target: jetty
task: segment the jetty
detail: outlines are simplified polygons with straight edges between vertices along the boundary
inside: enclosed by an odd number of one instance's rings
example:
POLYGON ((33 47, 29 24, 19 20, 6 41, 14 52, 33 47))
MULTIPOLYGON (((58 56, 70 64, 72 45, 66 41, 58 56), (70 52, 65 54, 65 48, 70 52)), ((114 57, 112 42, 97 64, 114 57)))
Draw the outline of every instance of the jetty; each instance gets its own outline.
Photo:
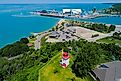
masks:
POLYGON ((34 15, 32 14, 37 15, 51 17, 61 18, 65 18, 70 19, 68 18, 73 18, 76 19, 74 18, 83 19, 92 19, 100 17, 108 17, 112 16, 117 17, 121 17, 118 15, 114 15, 108 14, 100 13, 98 10, 94 9, 91 11, 84 11, 81 9, 62 9, 62 11, 50 10, 37 10, 29 13, 31 14, 34 15))

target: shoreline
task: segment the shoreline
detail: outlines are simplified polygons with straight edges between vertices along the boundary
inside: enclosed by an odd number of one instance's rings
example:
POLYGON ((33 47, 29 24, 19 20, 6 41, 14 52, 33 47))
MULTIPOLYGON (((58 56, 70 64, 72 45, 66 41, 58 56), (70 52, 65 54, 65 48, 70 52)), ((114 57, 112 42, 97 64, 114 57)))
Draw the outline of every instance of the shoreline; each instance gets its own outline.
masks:
POLYGON ((53 28, 54 27, 66 20, 69 20, 82 22, 91 23, 104 24, 108 26, 113 25, 115 25, 117 29, 118 27, 120 32, 121 30, 121 25, 117 24, 110 24, 98 22, 86 21, 85 20, 83 21, 71 19, 67 19, 61 18, 53 27, 47 30, 40 32, 38 32, 34 33, 34 32, 30 34, 34 34, 35 36, 39 34, 47 32, 53 28))
POLYGON ((44 31, 40 32, 30 32, 30 35, 18 38, 18 39, 9 43, 7 43, 0 47, 0 49, 4 48, 6 46, 12 44, 17 41, 21 39, 21 38, 25 38, 30 39, 29 36, 33 35, 36 36, 43 33, 47 32, 55 26, 56 26, 58 22, 62 22, 63 20, 64 19, 60 19, 54 24, 56 25, 52 25, 54 26, 44 31))
MULTIPOLYGON (((49 30, 50 30, 54 27, 58 25, 66 20, 70 20, 75 21, 72 19, 60 19, 53 27, 47 30, 40 32, 33 32, 29 34, 36 36, 37 36, 41 34, 43 34, 49 32, 49 30)), ((95 22, 87 21, 82 21, 76 20, 76 21, 89 23, 93 23, 102 24, 106 24, 107 26, 111 25, 115 25, 117 29, 118 28, 120 28, 116 31, 121 31, 121 25, 110 24, 102 23, 95 22)), ((6 45, 14 43, 14 42, 10 43, 9 43, 1 47, 0 48, 0 49, 6 46, 6 45)), ((26 38, 30 39, 28 35, 26 38)), ((15 42, 16 42, 16 41, 15 40, 15 42)))
MULTIPOLYGON (((51 30, 53 28, 49 29, 40 33, 37 34, 35 38, 37 39, 34 41, 34 49, 37 50, 41 48, 41 41, 42 37, 44 37, 46 35, 50 34, 49 30, 51 30)), ((62 19, 60 20, 56 23, 54 27, 60 25, 60 23, 64 22, 66 20, 62 19)))
POLYGON ((47 30, 40 32, 32 32, 31 34, 35 36, 36 36, 43 33, 47 32, 52 29, 52 28, 56 26, 66 20, 64 19, 60 19, 53 27, 47 30))

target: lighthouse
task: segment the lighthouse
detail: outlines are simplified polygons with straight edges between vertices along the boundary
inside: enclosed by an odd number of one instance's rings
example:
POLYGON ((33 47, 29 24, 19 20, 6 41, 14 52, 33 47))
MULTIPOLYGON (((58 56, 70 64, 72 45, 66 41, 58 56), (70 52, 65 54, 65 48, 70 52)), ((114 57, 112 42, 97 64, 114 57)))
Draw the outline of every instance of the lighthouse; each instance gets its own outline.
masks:
POLYGON ((69 60, 70 56, 69 56, 68 52, 62 52, 62 58, 60 62, 60 63, 63 68, 66 68, 69 64, 69 60))

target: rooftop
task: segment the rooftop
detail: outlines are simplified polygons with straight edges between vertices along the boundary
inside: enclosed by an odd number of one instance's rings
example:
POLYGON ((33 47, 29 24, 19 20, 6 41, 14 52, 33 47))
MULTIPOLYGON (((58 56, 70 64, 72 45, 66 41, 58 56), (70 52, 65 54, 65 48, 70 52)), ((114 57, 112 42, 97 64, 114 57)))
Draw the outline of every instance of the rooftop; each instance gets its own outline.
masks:
POLYGON ((68 59, 69 57, 68 53, 66 52, 63 53, 63 58, 68 59))
POLYGON ((97 69, 93 70, 93 71, 95 74, 100 80, 101 81, 120 81, 121 77, 121 61, 116 61, 112 62, 104 63, 104 64, 99 66, 97 69))

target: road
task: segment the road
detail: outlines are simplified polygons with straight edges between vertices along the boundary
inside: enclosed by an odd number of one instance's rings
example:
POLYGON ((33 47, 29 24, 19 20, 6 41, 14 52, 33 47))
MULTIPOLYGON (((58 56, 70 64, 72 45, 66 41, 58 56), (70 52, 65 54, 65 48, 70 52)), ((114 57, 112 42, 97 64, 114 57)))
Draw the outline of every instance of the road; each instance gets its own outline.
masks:
POLYGON ((113 33, 117 32, 121 32, 121 25, 116 25, 115 31, 113 31, 109 33, 104 36, 95 37, 95 39, 89 41, 96 42, 96 40, 107 37, 112 36, 113 36, 113 33))
MULTIPOLYGON (((112 36, 114 32, 119 32, 120 31, 121 33, 121 25, 116 25, 116 27, 115 31, 113 31, 107 34, 98 36, 99 37, 97 37, 86 39, 91 42, 96 42, 96 40, 110 36, 112 36)), ((46 35, 50 33, 47 31, 42 33, 40 34, 42 35, 37 35, 36 39, 34 43, 34 45, 35 47, 34 46, 35 50, 42 48, 41 47, 41 38, 46 35)), ((107 24, 105 25, 110 26, 112 24, 107 24)), ((62 19, 61 21, 63 21, 62 19)), ((94 23, 94 22, 93 21, 93 23, 94 23)))
MULTIPOLYGON (((46 35, 50 33, 48 31, 44 31, 46 32, 41 33, 41 35, 38 34, 34 43, 34 45, 35 47, 34 46, 35 50, 42 48, 41 47, 41 38, 46 35)), ((60 27, 62 22, 66 21, 63 19, 61 19, 58 23, 57 25, 60 27)))
POLYGON ((34 49, 36 50, 41 48, 41 38, 46 35, 50 33, 48 32, 44 32, 42 33, 40 34, 42 35, 37 35, 36 39, 34 43, 34 47, 35 45, 34 49))

